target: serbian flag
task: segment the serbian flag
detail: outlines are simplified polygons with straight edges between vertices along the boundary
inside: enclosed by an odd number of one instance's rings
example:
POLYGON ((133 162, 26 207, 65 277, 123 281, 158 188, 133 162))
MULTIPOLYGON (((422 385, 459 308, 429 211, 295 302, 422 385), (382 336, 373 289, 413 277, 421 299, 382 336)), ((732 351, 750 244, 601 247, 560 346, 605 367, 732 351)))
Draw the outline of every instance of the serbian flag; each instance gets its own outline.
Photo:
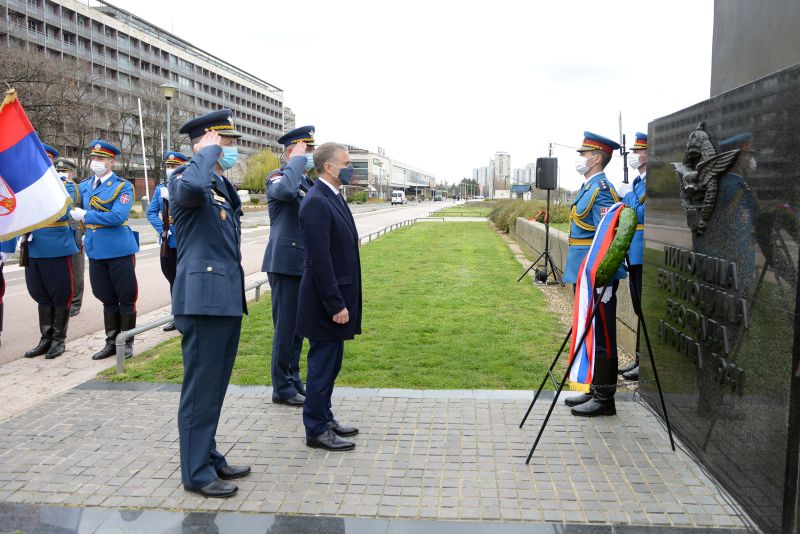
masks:
POLYGON ((19 102, 15 90, 11 89, 6 92, 0 108, 0 241, 9 239, 53 222, 64 215, 70 203, 70 197, 55 170, 38 137, 19 102))
POLYGON ((598 226, 590 248, 578 272, 574 297, 572 335, 570 345, 570 357, 576 359, 570 370, 569 380, 575 383, 588 384, 592 382, 595 357, 594 320, 592 316, 594 310, 595 280, 596 273, 614 238, 621 210, 626 206, 622 203, 618 202, 608 209, 598 226), (579 348, 576 355, 576 346, 586 332, 584 341, 579 348))

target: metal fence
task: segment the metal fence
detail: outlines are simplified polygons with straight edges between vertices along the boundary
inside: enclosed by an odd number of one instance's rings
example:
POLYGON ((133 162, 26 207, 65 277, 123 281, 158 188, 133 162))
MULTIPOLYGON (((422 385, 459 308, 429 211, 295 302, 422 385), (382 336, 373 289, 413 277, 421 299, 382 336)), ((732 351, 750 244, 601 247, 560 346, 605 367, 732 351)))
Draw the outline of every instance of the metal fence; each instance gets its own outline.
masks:
MULTIPOLYGON (((175 319, 171 314, 169 316, 156 320, 126 331, 120 332, 115 339, 116 357, 116 373, 122 373, 125 369, 125 342, 129 339, 139 334, 166 324, 175 319)), ((389 226, 364 236, 359 239, 359 245, 370 242, 379 237, 402 227, 409 226, 417 222, 420 219, 409 219, 389 226)), ((261 294, 261 288, 268 283, 267 278, 253 281, 245 286, 245 292, 255 289, 255 302, 259 301, 261 294)))

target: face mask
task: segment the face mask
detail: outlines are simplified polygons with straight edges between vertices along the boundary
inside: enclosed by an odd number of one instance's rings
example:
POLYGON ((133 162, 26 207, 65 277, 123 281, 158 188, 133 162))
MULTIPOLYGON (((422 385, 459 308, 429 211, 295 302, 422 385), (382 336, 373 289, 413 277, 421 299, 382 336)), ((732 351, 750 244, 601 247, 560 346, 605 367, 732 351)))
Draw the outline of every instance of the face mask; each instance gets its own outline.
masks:
POLYGON ((59 177, 62 181, 66 181, 68 177, 67 175, 63 173, 59 173, 58 175, 59 177))
POLYGON ((305 157, 306 157, 305 170, 307 172, 314 168, 313 154, 306 154, 305 157))
POLYGON ((757 168, 757 163, 755 158, 751 156, 751 158, 748 165, 748 174, 753 174, 756 172, 757 168))
POLYGON ((90 169, 91 169, 95 176, 103 176, 107 171, 106 165, 102 162, 98 161, 91 161, 90 165, 90 169))
POLYGON ((167 168, 165 172, 167 177, 169 178, 173 174, 176 169, 174 168, 167 168))
POLYGON ((575 162, 575 166, 576 170, 579 174, 584 175, 588 172, 591 167, 588 163, 588 159, 582 156, 578 156, 575 162))
POLYGON ((232 168, 236 163, 238 159, 238 151, 236 147, 223 147, 223 155, 218 161, 223 170, 228 170, 232 168))
POLYGON ((339 172, 338 179, 343 185, 347 185, 351 183, 351 180, 354 173, 354 169, 351 165, 346 167, 342 167, 339 172))
POLYGON ((628 156, 628 164, 632 169, 637 170, 645 163, 641 159, 641 155, 639 154, 633 153, 628 156))

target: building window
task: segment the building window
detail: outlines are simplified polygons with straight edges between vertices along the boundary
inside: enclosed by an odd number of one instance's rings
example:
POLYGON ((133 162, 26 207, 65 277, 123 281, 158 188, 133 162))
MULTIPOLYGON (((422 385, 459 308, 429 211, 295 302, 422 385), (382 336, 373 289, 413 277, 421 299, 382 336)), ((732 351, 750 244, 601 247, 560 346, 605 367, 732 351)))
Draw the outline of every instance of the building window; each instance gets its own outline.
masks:
POLYGON ((28 30, 31 31, 41 33, 42 29, 42 22, 32 18, 28 18, 28 30))

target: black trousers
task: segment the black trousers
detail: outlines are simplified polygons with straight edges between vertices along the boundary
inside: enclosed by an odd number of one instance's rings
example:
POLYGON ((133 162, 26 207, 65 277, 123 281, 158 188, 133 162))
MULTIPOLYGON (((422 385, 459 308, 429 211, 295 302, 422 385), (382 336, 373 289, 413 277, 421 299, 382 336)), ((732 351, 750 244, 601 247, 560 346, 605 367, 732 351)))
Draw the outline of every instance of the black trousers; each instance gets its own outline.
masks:
POLYGON ((73 290, 72 308, 80 309, 83 301, 84 287, 85 256, 82 248, 78 252, 72 255, 73 290))
POLYGON ((611 399, 615 394, 616 390, 618 363, 618 358, 616 328, 616 318, 617 300, 616 293, 620 282, 616 280, 611 284, 612 296, 608 302, 604 303, 600 301, 595 319, 594 337, 595 341, 595 359, 591 389, 593 395, 600 399, 611 399))
POLYGON ((310 346, 307 358, 307 368, 306 397, 303 409, 303 420, 307 436, 312 437, 320 435, 328 429, 328 423, 333 419, 331 399, 335 381, 341 369, 343 357, 344 341, 319 341, 309 340, 310 346))
POLYGON ((57 308, 70 308, 73 295, 73 277, 71 256, 50 258, 29 258, 28 265, 25 269, 25 278, 28 291, 32 298, 41 306, 47 306, 57 308))
POLYGON ((174 319, 176 327, 182 334, 181 341, 184 371, 178 414, 178 423, 182 482, 188 489, 199 489, 217 478, 216 470, 227 465, 224 455, 216 449, 215 437, 223 403, 238 348, 242 316, 176 315, 174 319))
POLYGON ((135 307, 138 294, 138 286, 135 271, 135 255, 99 260, 90 259, 90 282, 94 296, 104 304, 104 312, 115 313, 120 313, 124 315, 136 313, 135 307))
POLYGON ((301 277, 277 273, 267 273, 270 286, 274 330, 271 359, 271 377, 273 388, 273 399, 284 400, 292 397, 304 389, 300 374, 299 365, 303 339, 295 334, 297 319, 297 304, 301 277))
POLYGON ((160 255, 160 259, 161 269, 163 274, 169 283, 171 292, 176 277, 177 259, 177 249, 171 248, 167 248, 167 256, 160 255))

